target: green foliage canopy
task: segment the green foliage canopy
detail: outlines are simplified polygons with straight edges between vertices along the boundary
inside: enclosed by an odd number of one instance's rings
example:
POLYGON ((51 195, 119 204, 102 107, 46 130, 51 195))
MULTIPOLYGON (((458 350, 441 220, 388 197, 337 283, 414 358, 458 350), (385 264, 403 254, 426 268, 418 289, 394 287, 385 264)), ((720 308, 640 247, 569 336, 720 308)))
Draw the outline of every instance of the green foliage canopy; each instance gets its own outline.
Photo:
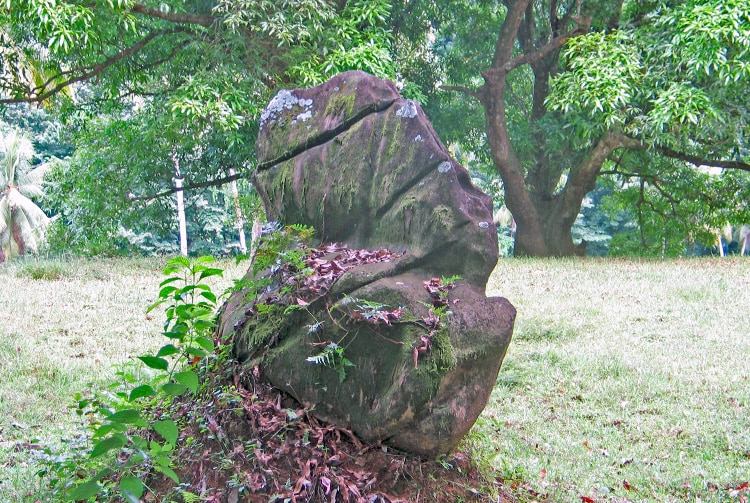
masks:
POLYGON ((0 34, 5 42, 0 69, 0 103, 35 103, 54 107, 73 133, 76 152, 68 165, 57 169, 52 180, 59 196, 50 208, 63 214, 63 221, 80 231, 97 232, 106 239, 119 226, 135 222, 155 222, 169 228, 171 202, 163 199, 174 192, 175 156, 188 191, 247 177, 254 166, 254 146, 258 115, 278 87, 316 84, 339 72, 357 67, 383 77, 394 77, 395 68, 388 51, 392 39, 385 25, 391 9, 388 1, 330 1, 322 0, 270 1, 263 0, 229 1, 178 0, 155 2, 101 0, 85 3, 69 0, 8 0, 0 5, 0 34))
MULTIPOLYGON (((396 25, 397 46, 414 48, 421 62, 406 74, 428 90, 427 108, 441 136, 479 153, 475 162, 492 168, 502 177, 506 201, 518 223, 516 252, 531 255, 566 255, 583 252, 583 246, 574 246, 570 231, 585 197, 601 176, 609 176, 623 188, 642 178, 650 189, 643 192, 645 210, 660 197, 672 198, 670 205, 689 204, 696 191, 712 201, 688 224, 695 229, 720 215, 742 222, 744 207, 720 192, 723 182, 700 185, 702 177, 678 176, 686 167, 711 166, 737 171, 749 171, 747 141, 748 96, 745 88, 750 74, 750 7, 743 1, 695 0, 680 2, 506 0, 502 3, 468 0, 457 2, 398 2, 393 10, 406 19, 396 25), (450 126, 461 115, 462 129, 450 126), (694 190, 681 189, 687 182, 694 190)), ((684 215, 690 211, 681 206, 672 216, 684 215)))
MULTIPOLYGON (((225 181, 230 168, 244 178, 253 167, 253 146, 258 112, 278 86, 313 85, 342 70, 357 68, 404 81, 404 94, 422 101, 441 136, 471 163, 501 175, 505 200, 518 221, 516 252, 531 255, 567 255, 584 251, 572 242, 571 229, 586 195, 602 176, 624 196, 618 206, 633 205, 631 194, 636 186, 641 209, 652 212, 667 202, 665 217, 684 219, 686 232, 725 218, 740 222, 746 217, 744 207, 727 198, 723 185, 742 184, 743 176, 728 175, 726 170, 749 171, 746 83, 750 74, 750 9, 744 1, 694 0, 675 2, 517 0, 489 1, 282 1, 246 0, 141 2, 108 0, 83 4, 72 1, 7 0, 0 10, 3 44, 0 102, 50 103, 55 98, 81 144, 99 145, 73 159, 70 175, 81 173, 80 187, 110 170, 141 172, 108 178, 107 189, 117 193, 121 207, 147 211, 133 204, 172 190, 170 154, 178 153, 188 188, 225 181), (680 190, 686 184, 698 189, 702 177, 689 175, 685 167, 724 167, 726 180, 702 185, 704 206, 693 208, 696 190, 680 190), (131 128, 130 141, 105 142, 112 129, 131 128)), ((742 186, 733 194, 744 198, 742 186)))

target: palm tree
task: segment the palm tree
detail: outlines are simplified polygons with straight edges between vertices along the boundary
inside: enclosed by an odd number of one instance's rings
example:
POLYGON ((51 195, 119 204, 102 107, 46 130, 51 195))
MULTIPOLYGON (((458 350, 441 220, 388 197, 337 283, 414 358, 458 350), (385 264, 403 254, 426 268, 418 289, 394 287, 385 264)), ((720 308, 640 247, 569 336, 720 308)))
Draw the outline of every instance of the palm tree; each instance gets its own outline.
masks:
POLYGON ((0 263, 15 255, 23 255, 27 252, 37 253, 50 218, 29 198, 43 195, 42 178, 47 165, 32 168, 31 161, 35 155, 31 141, 15 132, 3 136, 0 132, 0 195, 0 263))

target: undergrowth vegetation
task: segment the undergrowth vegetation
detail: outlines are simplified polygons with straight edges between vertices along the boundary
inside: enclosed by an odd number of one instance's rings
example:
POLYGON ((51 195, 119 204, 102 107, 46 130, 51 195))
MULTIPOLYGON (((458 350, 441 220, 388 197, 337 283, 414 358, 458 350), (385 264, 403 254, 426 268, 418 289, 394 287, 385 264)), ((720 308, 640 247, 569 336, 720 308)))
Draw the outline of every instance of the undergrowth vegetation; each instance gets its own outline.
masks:
MULTIPOLYGON (((163 307, 166 318, 162 334, 169 341, 154 352, 136 356, 135 360, 121 365, 115 374, 116 378, 100 388, 92 386, 84 392, 74 392, 71 406, 85 430, 63 451, 52 447, 30 444, 40 468, 35 474, 44 480, 44 488, 55 501, 108 501, 117 499, 138 503, 145 494, 158 495, 144 480, 150 480, 155 472, 163 475, 176 485, 180 483, 174 451, 181 439, 181 427, 175 414, 174 401, 185 394, 197 394, 202 382, 214 383, 207 378, 218 364, 229 365, 228 356, 229 347, 214 339, 218 297, 206 281, 212 277, 223 275, 223 269, 212 266, 213 257, 201 257, 192 261, 184 257, 177 257, 168 261, 162 273, 168 277, 160 282, 157 298, 146 310, 146 314, 163 307)), ((262 248, 260 267, 280 267, 287 262, 299 262, 302 251, 289 246, 291 241, 312 231, 304 228, 290 228, 273 234, 262 248), (289 236, 284 240, 278 240, 279 236, 289 236)), ((40 269, 56 274, 39 273, 40 267, 24 268, 20 273, 33 279, 56 280, 63 276, 50 264, 40 269)), ((254 296, 266 285, 260 282, 249 295, 254 296)), ((203 390, 212 396, 214 389, 203 390)))
MULTIPOLYGON (((33 260, 5 263, 0 271, 3 287, 0 291, 0 371, 5 378, 0 393, 0 472, 0 501, 63 501, 67 495, 83 496, 99 488, 98 481, 88 479, 87 469, 101 468, 93 479, 103 479, 109 469, 99 456, 92 457, 92 434, 98 430, 102 443, 97 454, 105 454, 123 440, 122 425, 135 425, 136 416, 130 411, 111 418, 120 409, 125 410, 130 397, 122 395, 143 383, 151 383, 156 376, 153 370, 139 362, 136 357, 158 352, 163 316, 145 312, 159 297, 159 275, 167 259, 111 260, 33 260), (90 482, 77 493, 71 475, 79 482, 90 482)), ((220 291, 229 284, 218 276, 206 279, 220 291)), ((220 265, 236 275, 233 262, 225 261, 220 265)), ((168 422, 155 426, 168 434, 168 422)))

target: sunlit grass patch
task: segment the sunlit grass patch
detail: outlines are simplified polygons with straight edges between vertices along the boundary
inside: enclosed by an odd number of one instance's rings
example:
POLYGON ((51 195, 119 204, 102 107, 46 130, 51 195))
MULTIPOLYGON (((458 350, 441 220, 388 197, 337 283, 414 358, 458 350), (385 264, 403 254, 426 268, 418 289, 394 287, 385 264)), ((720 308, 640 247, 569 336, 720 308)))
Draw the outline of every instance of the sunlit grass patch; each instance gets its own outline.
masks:
MULTIPOLYGON (((39 467, 34 461, 34 448, 52 447, 57 451, 81 432, 80 423, 69 408, 73 394, 94 387, 98 389, 112 382, 118 367, 133 362, 135 357, 146 353, 161 345, 163 318, 157 310, 147 316, 146 308, 156 300, 166 258, 148 258, 86 260, 32 259, 16 260, 0 266, 0 501, 34 502, 41 497, 40 480, 35 474, 39 467)), ((230 261, 221 261, 220 266, 228 271, 226 278, 215 278, 217 293, 229 286, 232 278, 238 278, 245 268, 230 261)))
POLYGON ((750 282, 750 259, 655 261, 566 260, 501 260, 490 284, 488 293, 506 296, 519 308, 516 330, 490 403, 472 433, 470 443, 492 472, 517 484, 522 497, 525 490, 529 500, 581 501, 581 495, 599 501, 729 501, 731 490, 750 479, 750 380, 750 327, 747 320, 747 286, 750 282))

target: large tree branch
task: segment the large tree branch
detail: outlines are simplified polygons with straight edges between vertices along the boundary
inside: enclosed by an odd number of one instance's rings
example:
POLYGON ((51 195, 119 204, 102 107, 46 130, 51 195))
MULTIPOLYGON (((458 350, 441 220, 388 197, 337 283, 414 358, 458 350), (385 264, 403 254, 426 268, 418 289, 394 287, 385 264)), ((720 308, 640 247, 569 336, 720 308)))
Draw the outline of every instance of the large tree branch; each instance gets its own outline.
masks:
POLYGON ((185 191, 200 188, 219 186, 226 184, 239 179, 246 178, 247 175, 242 173, 235 173, 235 174, 216 179, 203 182, 198 182, 185 185, 180 188, 173 187, 173 188, 157 193, 143 196, 137 196, 129 193, 127 197, 129 201, 150 201, 159 198, 171 195, 179 191, 185 191))
POLYGON ((536 28, 534 21, 534 7, 531 1, 527 6, 526 11, 518 30, 517 39, 523 52, 528 52, 534 50, 534 39, 536 28))
POLYGON ((131 12, 179 24, 192 24, 209 27, 218 19, 211 15, 203 15, 184 13, 177 13, 165 12, 161 10, 148 7, 140 3, 136 3, 131 7, 131 12))
POLYGON ((472 97, 479 100, 479 96, 478 92, 467 87, 463 86, 446 86, 442 85, 438 88, 444 91, 453 91, 462 93, 472 97))
POLYGON ((12 98, 0 99, 0 103, 41 103, 75 83, 89 80, 101 74, 104 70, 144 49, 149 43, 159 36, 185 31, 179 27, 171 30, 166 30, 150 33, 136 43, 124 49, 101 62, 89 67, 84 67, 68 70, 53 77, 35 88, 29 89, 29 95, 21 98, 12 98), (62 75, 79 74, 61 81, 57 81, 62 75), (51 88, 47 87, 54 84, 51 88))
POLYGON ((504 68, 511 57, 515 44, 516 37, 525 12, 530 0, 517 0, 512 2, 508 6, 506 17, 496 43, 492 64, 492 69, 497 69, 504 68))
POLYGON ((617 148, 622 148, 630 150, 637 150, 642 151, 648 148, 646 144, 639 140, 630 137, 618 130, 612 131, 612 133, 618 144, 617 148))
POLYGON ((696 166, 702 166, 700 165, 715 167, 730 169, 737 169, 746 171, 750 171, 750 164, 740 161, 709 159, 698 156, 676 151, 664 146, 657 146, 656 150, 667 157, 685 161, 696 166))
POLYGON ((668 200, 674 205, 687 201, 693 202, 700 200, 707 202, 712 207, 718 207, 722 199, 726 199, 726 194, 719 197, 715 197, 706 191, 702 190, 702 187, 687 192, 680 197, 676 197, 663 187, 670 182, 664 180, 656 174, 645 174, 639 171, 624 171, 616 167, 612 170, 601 170, 600 175, 612 175, 627 179, 636 179, 645 181, 652 185, 660 194, 663 197, 668 200))
POLYGON ((641 141, 629 137, 618 130, 608 130, 600 139, 581 163, 574 169, 572 169, 568 179, 571 184, 577 184, 582 186, 586 186, 586 192, 592 189, 588 188, 596 179, 606 159, 614 152, 619 149, 623 148, 631 150, 645 150, 648 146, 641 141))
POLYGON ((556 0, 552 0, 549 5, 548 15, 551 32, 553 35, 557 33, 560 27, 560 20, 557 16, 557 12, 558 8, 556 0))
POLYGON ((588 31, 588 27, 591 20, 590 18, 586 18, 574 29, 566 32, 550 41, 535 52, 522 54, 511 59, 503 65, 504 70, 508 73, 514 69, 522 65, 534 63, 553 51, 558 49, 564 45, 570 38, 584 34, 588 31))
POLYGON ((558 201, 557 208, 561 219, 571 225, 580 211, 581 204, 585 194, 594 189, 596 180, 599 176, 605 160, 618 149, 623 148, 634 150, 644 150, 648 147, 638 140, 630 138, 617 129, 607 131, 579 164, 571 169, 564 189, 558 201))
POLYGON ((525 13, 520 12, 522 1, 508 5, 508 11, 501 35, 498 40, 492 67, 497 68, 501 67, 508 73, 519 66, 534 63, 548 54, 560 48, 570 38, 587 32, 591 22, 591 16, 582 16, 580 12, 581 6, 579 1, 577 10, 574 15, 572 8, 568 10, 562 20, 557 18, 556 9, 556 2, 552 2, 549 13, 549 32, 552 37, 546 43, 542 40, 535 40, 535 31, 533 5, 529 2, 525 7, 525 13), (515 36, 520 44, 522 50, 522 54, 511 59, 512 48, 503 38, 512 36, 506 33, 506 26, 509 30, 515 28, 515 36), (559 33, 558 28, 571 22, 575 22, 575 28, 559 33), (510 16, 520 16, 517 21, 510 16), (509 26, 508 19, 510 18, 513 25, 509 26))
MULTIPOLYGON (((478 91, 472 89, 465 86, 454 86, 442 85, 438 88, 443 91, 448 91, 459 92, 481 101, 481 97, 478 91)), ((528 111, 526 106, 514 92, 509 82, 507 80, 505 84, 511 98, 522 111, 524 115, 528 116, 528 111)))

